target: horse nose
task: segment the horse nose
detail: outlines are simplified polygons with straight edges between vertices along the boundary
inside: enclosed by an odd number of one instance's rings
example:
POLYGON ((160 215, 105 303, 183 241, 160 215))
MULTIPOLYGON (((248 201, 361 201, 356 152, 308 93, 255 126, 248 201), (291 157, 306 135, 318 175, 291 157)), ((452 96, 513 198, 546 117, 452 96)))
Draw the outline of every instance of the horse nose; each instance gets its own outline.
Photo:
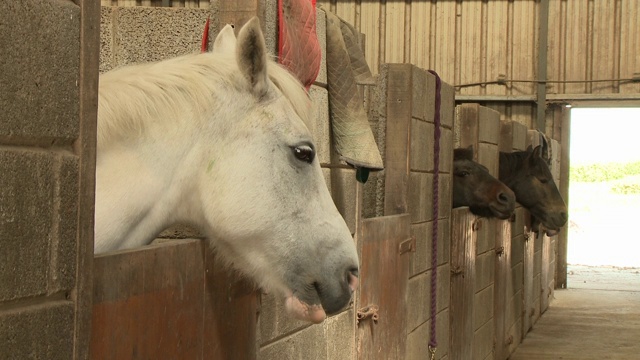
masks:
POLYGON ((568 214, 565 212, 561 212, 560 215, 561 221, 562 219, 563 224, 567 222, 568 218, 568 214))
POLYGON ((347 284, 348 284, 351 291, 352 292, 354 292, 357 288, 359 282, 358 277, 358 269, 354 267, 352 267, 347 271, 346 278, 347 284))
POLYGON ((510 197, 507 193, 503 192, 499 192, 497 196, 497 199, 499 203, 507 205, 510 203, 510 197))

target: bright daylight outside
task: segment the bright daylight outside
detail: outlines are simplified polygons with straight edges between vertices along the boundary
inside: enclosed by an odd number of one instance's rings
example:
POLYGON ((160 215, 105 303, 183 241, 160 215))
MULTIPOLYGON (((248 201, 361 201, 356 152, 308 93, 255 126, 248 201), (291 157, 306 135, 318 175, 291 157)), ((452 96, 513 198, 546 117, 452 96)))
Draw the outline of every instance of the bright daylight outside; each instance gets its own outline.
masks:
POLYGON ((571 115, 570 163, 568 263, 586 265, 606 265, 622 267, 640 267, 640 108, 572 108, 571 115))

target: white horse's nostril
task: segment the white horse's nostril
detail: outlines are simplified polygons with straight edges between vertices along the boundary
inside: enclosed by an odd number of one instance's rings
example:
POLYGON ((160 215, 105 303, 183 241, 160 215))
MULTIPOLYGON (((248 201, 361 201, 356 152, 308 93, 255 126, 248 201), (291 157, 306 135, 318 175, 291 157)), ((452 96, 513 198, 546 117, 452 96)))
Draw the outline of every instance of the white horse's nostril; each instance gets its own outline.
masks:
POLYGON ((348 277, 348 282, 351 292, 354 292, 357 288, 359 281, 357 275, 357 271, 356 269, 355 273, 350 271, 348 277))

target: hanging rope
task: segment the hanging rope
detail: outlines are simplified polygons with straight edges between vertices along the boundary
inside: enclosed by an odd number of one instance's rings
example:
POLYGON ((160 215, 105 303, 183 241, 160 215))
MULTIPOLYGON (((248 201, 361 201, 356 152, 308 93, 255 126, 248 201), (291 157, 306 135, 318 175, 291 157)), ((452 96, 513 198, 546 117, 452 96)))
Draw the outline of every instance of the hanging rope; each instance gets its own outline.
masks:
POLYGON ((435 355, 437 347, 436 330, 437 298, 437 273, 438 257, 437 250, 438 234, 439 202, 439 167, 441 126, 441 80, 438 74, 432 70, 428 70, 436 77, 435 107, 434 122, 434 170, 433 193, 433 210, 434 218, 432 236, 432 253, 431 292, 431 297, 430 312, 431 320, 429 349, 431 360, 435 359, 435 355))

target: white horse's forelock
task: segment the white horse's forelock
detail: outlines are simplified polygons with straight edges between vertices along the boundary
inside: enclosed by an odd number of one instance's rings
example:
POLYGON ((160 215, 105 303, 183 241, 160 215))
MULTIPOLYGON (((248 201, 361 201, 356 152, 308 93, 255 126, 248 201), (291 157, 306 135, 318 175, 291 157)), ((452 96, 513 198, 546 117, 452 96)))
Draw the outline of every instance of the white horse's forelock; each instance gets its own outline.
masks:
MULTIPOLYGON (((144 133, 146 123, 172 119, 181 119, 188 121, 201 118, 210 109, 212 96, 222 96, 232 89, 242 90, 246 88, 246 83, 240 74, 233 54, 207 53, 203 54, 190 54, 159 62, 122 67, 104 74, 100 77, 97 133, 98 146, 103 146, 121 137, 138 136, 144 133), (190 104, 195 113, 184 115, 185 104, 190 104)), ((269 78, 276 88, 289 102, 308 128, 310 124, 312 108, 309 96, 297 78, 281 66, 269 59, 268 70, 269 78)))

